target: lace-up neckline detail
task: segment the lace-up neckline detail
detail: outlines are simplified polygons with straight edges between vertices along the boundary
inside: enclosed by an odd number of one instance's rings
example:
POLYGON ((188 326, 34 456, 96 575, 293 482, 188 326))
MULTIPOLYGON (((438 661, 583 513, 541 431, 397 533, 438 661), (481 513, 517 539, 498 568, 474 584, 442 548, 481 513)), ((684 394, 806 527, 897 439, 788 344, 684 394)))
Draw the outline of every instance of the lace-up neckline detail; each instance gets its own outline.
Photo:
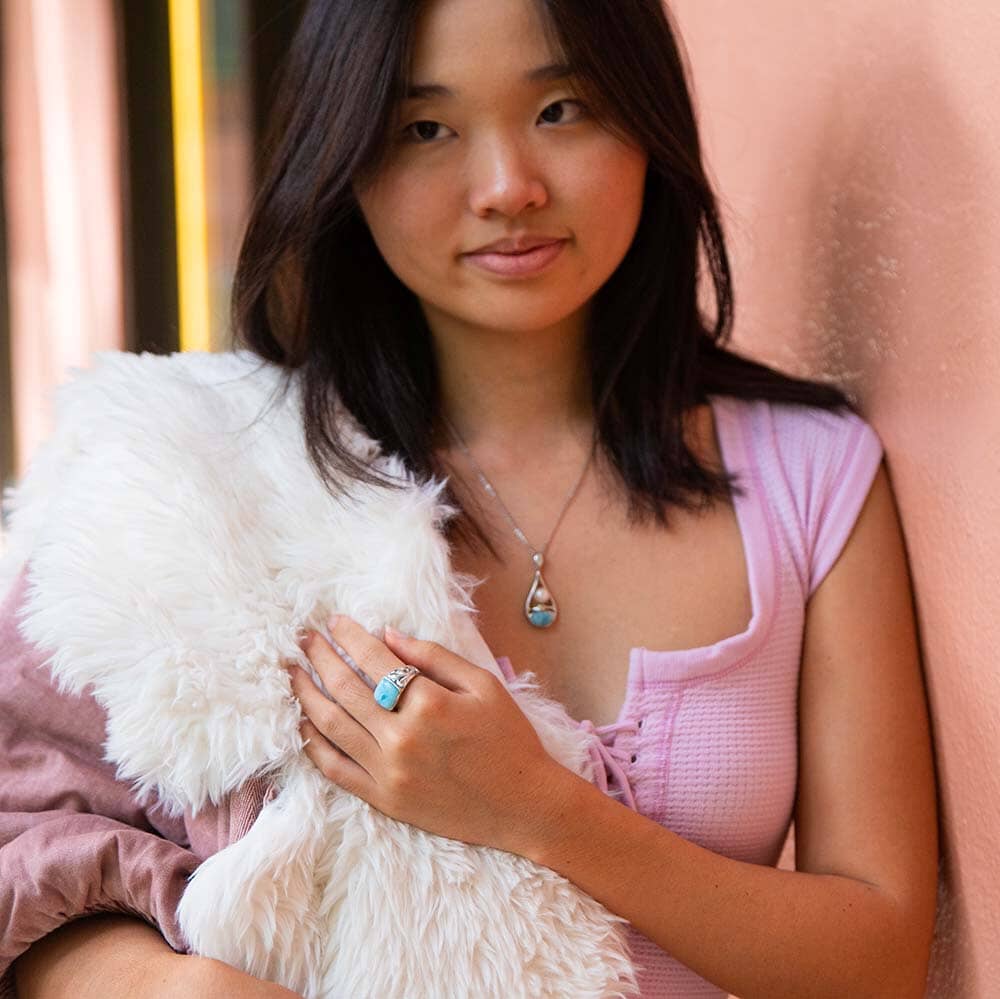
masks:
MULTIPOLYGON (((635 721, 620 720, 615 721, 598 727, 589 719, 580 720, 572 719, 575 725, 591 735, 588 745, 594 771, 594 783, 605 793, 616 798, 616 793, 610 790, 608 778, 610 773, 621 794, 624 804, 638 812, 636 799, 624 766, 629 761, 625 749, 610 744, 620 732, 639 733, 642 724, 635 721)), ((517 674, 508 656, 500 656, 495 659, 506 680, 512 680, 517 674)))
POLYGON ((622 748, 605 743, 605 738, 613 739, 620 732, 638 733, 639 728, 636 722, 622 721, 596 727, 588 718, 577 722, 579 727, 593 736, 588 747, 594 763, 597 783, 601 790, 609 794, 608 773, 612 775, 629 807, 638 812, 634 793, 625 770, 626 757, 622 748))

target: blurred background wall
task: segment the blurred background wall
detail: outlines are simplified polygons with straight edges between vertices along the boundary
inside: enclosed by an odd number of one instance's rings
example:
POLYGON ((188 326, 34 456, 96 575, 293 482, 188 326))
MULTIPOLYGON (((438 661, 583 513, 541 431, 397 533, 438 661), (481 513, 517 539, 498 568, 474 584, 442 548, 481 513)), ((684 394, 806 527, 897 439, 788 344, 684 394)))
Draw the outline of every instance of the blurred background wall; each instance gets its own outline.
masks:
POLYGON ((38 404, 68 366, 84 366, 92 350, 121 347, 123 323, 118 95, 115 38, 111 5, 105 0, 15 0, 2 6, 3 78, 4 197, 7 256, 6 280, 9 329, 7 363, 13 374, 5 407, 5 451, 26 455, 49 428, 49 408, 38 404))
MULTIPOLYGON (((879 432, 898 499, 913 573, 941 787, 942 853, 938 927, 928 992, 935 999, 984 999, 995 994, 1000 958, 1000 880, 995 845, 1000 816, 997 648, 1000 536, 994 525, 1000 487, 1000 342, 994 335, 1000 234, 999 8, 990 0, 753 0, 673 0, 670 5, 687 46, 710 169, 717 181, 733 261, 737 302, 734 348, 795 373, 843 384, 879 432)), ((95 349, 220 349, 229 338, 225 303, 252 186, 274 72, 304 4, 290 0, 5 0, 0 17, 3 171, 0 199, 0 482, 11 483, 49 424, 52 387, 95 349)), ((781 864, 795 864, 791 836, 781 864)))
POLYGON ((8 0, 0 5, 0 95, 3 153, 0 294, 0 483, 11 484, 51 425, 53 387, 68 376, 69 368, 87 366, 94 350, 218 349, 227 343, 229 293, 275 69, 302 8, 301 0, 8 0))
POLYGON ((941 788, 942 859, 937 934, 928 994, 938 999, 984 998, 1000 993, 1000 867, 997 846, 1000 823, 1000 675, 996 667, 1000 635, 1000 529, 1000 340, 995 333, 1000 307, 1000 66, 1000 6, 990 0, 754 0, 671 0, 688 48, 709 161, 724 203, 736 275, 735 348, 796 374, 831 379, 846 387, 882 437, 902 517, 915 588, 941 788))

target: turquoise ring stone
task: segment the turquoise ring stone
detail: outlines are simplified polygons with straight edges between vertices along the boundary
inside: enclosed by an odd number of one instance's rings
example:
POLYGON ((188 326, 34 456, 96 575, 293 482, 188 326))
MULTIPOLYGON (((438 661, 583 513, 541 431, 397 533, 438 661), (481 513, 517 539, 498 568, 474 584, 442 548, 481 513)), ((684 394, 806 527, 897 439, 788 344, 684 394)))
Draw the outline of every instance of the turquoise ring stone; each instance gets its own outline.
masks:
POLYGON ((402 693, 415 676, 419 675, 420 671, 417 667, 406 665, 392 670, 378 682, 373 691, 373 699, 383 708, 390 711, 395 710, 402 693))
POLYGON ((374 689, 373 695, 376 702, 382 707, 390 711, 395 709, 402 692, 396 685, 386 678, 382 678, 378 683, 374 689))

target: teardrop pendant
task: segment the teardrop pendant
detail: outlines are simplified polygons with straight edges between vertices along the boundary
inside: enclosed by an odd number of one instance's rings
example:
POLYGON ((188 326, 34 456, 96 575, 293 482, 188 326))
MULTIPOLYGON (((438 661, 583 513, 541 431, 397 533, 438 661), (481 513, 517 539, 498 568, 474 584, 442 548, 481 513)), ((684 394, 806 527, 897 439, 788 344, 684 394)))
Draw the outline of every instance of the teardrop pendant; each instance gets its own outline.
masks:
POLYGON ((524 608, 525 615, 530 624, 539 628, 548 628, 555 622, 558 612, 557 606, 553 596, 547 587, 539 567, 535 571, 533 581, 526 598, 524 608))

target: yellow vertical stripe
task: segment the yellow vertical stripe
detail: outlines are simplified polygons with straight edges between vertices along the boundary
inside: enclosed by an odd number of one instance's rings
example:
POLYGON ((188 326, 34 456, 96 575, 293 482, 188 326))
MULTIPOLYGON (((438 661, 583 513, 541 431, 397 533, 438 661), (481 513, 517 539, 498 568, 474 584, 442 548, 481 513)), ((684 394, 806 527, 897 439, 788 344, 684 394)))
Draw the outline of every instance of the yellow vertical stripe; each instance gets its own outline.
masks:
POLYGON ((176 229, 180 340, 181 350, 210 350, 210 341, 207 218, 202 66, 201 0, 169 0, 171 83, 173 121, 176 229))

